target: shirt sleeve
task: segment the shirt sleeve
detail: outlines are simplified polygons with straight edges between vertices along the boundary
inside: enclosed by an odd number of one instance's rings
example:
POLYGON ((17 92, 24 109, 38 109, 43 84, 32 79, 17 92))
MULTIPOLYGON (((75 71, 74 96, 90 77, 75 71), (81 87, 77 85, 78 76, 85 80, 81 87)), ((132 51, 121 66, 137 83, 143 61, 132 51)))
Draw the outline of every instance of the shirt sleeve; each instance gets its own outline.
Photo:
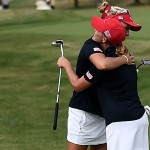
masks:
POLYGON ((104 72, 104 71, 99 70, 93 65, 86 73, 85 75, 84 73, 84 76, 85 80, 86 80, 91 83, 94 84, 96 84, 102 81, 103 80, 104 72))
POLYGON ((91 55, 95 53, 103 53, 102 48, 101 50, 100 46, 96 45, 91 45, 87 44, 86 47, 86 57, 89 58, 90 56, 91 55))

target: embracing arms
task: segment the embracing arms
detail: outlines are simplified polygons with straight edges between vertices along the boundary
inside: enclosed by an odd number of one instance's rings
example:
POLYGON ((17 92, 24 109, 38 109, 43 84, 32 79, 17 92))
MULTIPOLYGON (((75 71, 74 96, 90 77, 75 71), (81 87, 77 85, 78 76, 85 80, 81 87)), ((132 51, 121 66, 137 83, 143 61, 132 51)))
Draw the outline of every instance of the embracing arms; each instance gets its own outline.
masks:
MULTIPOLYGON (((64 68, 66 72, 70 82, 76 92, 79 92, 87 88, 92 85, 91 83, 86 80, 85 81, 84 75, 80 78, 77 76, 71 64, 68 59, 67 59, 64 57, 60 57, 57 62, 57 65, 60 67, 64 68)), ((112 58, 114 61, 113 63, 109 60, 112 57, 107 57, 103 56, 106 58, 103 58, 107 60, 104 61, 110 61, 110 62, 106 63, 108 64, 103 66, 107 66, 110 63, 111 69, 116 68, 120 66, 122 66, 119 64, 123 63, 122 65, 125 64, 126 60, 127 61, 126 57, 123 57, 126 59, 124 60, 122 55, 122 59, 121 57, 114 58, 112 58), (120 63, 116 63, 115 62, 117 58, 119 58, 117 61, 118 62, 119 60, 121 58, 121 63, 119 62, 120 63)), ((128 65, 133 65, 134 63, 133 57, 132 56, 128 56, 128 65)), ((102 58, 101 60, 100 58, 101 61, 98 62, 102 62, 102 58)), ((104 70, 106 69, 102 69, 100 70, 104 70)), ((98 60, 99 60, 99 58, 97 58, 98 60)), ((108 70, 110 70, 109 68, 108 70)))

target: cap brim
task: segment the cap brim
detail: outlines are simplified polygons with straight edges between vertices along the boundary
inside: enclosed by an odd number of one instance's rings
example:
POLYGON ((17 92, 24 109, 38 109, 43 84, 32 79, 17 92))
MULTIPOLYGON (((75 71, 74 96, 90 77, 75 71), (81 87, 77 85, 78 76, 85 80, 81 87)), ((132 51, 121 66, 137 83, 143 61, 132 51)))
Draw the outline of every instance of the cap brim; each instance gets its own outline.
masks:
POLYGON ((130 21, 132 19, 130 14, 118 14, 116 15, 106 16, 105 19, 116 19, 116 20, 124 22, 130 26, 130 28, 129 29, 133 31, 139 31, 142 27, 142 26, 132 21, 130 21), (118 17, 122 16, 121 17, 121 18, 118 17), (129 21, 125 21, 128 20, 129 20, 129 21))
POLYGON ((104 20, 96 16, 93 16, 91 22, 93 28, 100 32, 104 32, 103 31, 104 20))
POLYGON ((135 31, 137 31, 141 30, 142 26, 133 22, 123 21, 124 22, 130 26, 130 30, 135 31))

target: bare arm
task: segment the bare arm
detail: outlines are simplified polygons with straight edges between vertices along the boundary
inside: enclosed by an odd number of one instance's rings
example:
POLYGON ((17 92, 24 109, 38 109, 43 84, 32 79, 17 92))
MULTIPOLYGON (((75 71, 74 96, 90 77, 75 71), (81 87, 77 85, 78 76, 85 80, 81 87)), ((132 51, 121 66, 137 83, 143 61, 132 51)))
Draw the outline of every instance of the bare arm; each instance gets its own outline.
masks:
POLYGON ((94 64, 97 69, 102 70, 111 70, 119 67, 123 65, 124 64, 132 65, 136 63, 135 62, 132 55, 131 57, 129 54, 130 53, 121 56, 119 57, 104 57, 106 56, 102 53, 95 53, 93 54, 89 57, 91 62, 94 64))
MULTIPOLYGON (((80 78, 77 76, 70 62, 64 57, 60 57, 57 62, 57 65, 60 67, 64 68, 66 72, 70 82, 76 92, 78 92, 82 91, 92 85, 91 83, 84 79, 84 76, 83 76, 80 78)), ((122 64, 115 64, 116 62, 116 60, 115 60, 116 58, 112 58, 113 61, 115 62, 111 63, 108 62, 108 65, 113 66, 113 65, 116 66, 115 68, 117 68, 117 66, 118 65, 118 67, 121 66, 121 65, 122 64)), ((123 62, 126 62, 127 61, 126 57, 122 58, 123 56, 119 57, 116 57, 119 58, 117 61, 121 59, 121 61, 123 64, 122 65, 124 64, 123 62)), ((105 57, 105 55, 104 58, 100 59, 99 63, 100 62, 102 62, 102 59, 108 59, 108 60, 105 61, 109 61, 110 57, 105 57)), ((129 59, 132 60, 128 62, 129 65, 134 64, 134 60, 133 59, 129 59)), ((99 57, 98 55, 97 57, 98 58, 94 58, 93 62, 96 59, 98 61, 99 59, 99 57)), ((102 55, 101 53, 102 56, 99 56, 101 57, 103 57, 103 53, 102 55)), ((129 58, 132 57, 131 55, 129 58)))
POLYGON ((64 57, 60 57, 57 62, 57 64, 59 67, 63 67, 65 70, 71 84, 76 92, 82 91, 83 90, 89 87, 90 85, 91 87, 91 83, 89 82, 84 79, 84 76, 83 76, 80 78, 77 76, 70 62, 64 57))

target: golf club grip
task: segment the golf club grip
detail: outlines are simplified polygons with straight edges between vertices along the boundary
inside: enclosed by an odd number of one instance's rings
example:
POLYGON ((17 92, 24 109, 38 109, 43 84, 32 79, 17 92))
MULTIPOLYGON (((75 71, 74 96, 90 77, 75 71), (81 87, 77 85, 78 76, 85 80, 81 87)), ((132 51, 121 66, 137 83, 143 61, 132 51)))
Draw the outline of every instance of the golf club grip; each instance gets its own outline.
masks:
POLYGON ((56 103, 55 107, 54 118, 53 126, 53 130, 56 130, 57 126, 58 113, 59 107, 59 103, 56 103))

